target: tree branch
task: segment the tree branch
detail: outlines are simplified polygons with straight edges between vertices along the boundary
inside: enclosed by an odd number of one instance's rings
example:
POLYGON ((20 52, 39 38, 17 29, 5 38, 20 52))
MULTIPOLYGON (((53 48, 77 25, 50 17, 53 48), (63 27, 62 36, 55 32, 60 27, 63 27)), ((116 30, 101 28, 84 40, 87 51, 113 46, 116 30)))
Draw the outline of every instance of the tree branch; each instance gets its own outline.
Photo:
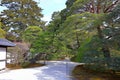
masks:
POLYGON ((105 9, 104 12, 105 13, 109 12, 116 4, 120 2, 119 0, 116 0, 116 1, 105 9))
POLYGON ((98 0, 97 8, 96 13, 99 13, 101 8, 101 0, 98 0))
POLYGON ((94 0, 91 0, 90 8, 90 12, 95 13, 95 11, 94 0), (91 6, 92 6, 92 7, 91 8, 91 6))

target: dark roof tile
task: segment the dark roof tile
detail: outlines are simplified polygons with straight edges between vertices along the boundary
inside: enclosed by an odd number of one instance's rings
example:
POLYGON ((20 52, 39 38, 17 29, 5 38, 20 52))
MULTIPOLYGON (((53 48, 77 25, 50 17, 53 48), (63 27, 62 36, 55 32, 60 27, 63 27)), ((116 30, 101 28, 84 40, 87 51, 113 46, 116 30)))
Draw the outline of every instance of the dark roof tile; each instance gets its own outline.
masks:
POLYGON ((15 46, 17 44, 11 43, 13 42, 6 40, 8 39, 0 39, 0 46, 11 47, 15 46))

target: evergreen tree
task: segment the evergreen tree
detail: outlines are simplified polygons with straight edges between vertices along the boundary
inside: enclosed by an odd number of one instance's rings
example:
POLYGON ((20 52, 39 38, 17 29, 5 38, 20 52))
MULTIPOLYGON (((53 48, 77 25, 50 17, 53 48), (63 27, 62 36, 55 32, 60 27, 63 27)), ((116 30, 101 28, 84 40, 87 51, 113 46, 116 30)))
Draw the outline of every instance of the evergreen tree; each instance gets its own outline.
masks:
POLYGON ((43 15, 42 16, 41 11, 42 9, 38 7, 37 3, 35 1, 31 0, 2 0, 2 6, 6 6, 8 9, 3 11, 1 14, 1 22, 5 25, 3 26, 2 26, 5 31, 10 31, 14 34, 20 37, 20 36, 25 29, 29 26, 38 26, 40 27, 42 23, 41 19, 43 15))
POLYGON ((119 7, 116 7, 120 2, 119 0, 82 0, 77 0, 71 5, 68 10, 69 14, 69 18, 68 16, 63 20, 65 20, 61 28, 63 30, 60 32, 64 34, 62 35, 69 45, 68 48, 74 49, 75 47, 75 43, 80 44, 80 46, 77 51, 77 60, 80 61, 84 54, 84 62, 89 63, 94 63, 98 65, 105 66, 107 63, 107 68, 110 67, 111 63, 109 62, 113 59, 112 56, 113 53, 111 53, 113 49, 112 47, 118 45, 119 42, 115 42, 117 38, 118 41, 119 39, 119 37, 111 37, 111 35, 118 34, 119 34, 119 7), (107 19, 106 21, 106 16, 109 16, 109 20, 107 19), (117 27, 113 28, 113 25, 117 27), (111 44, 112 42, 112 46, 110 46, 111 44), (87 34, 87 35, 84 34, 88 33, 87 34), (75 36, 78 35, 77 37, 75 36), (113 40, 115 41, 112 41, 113 40))

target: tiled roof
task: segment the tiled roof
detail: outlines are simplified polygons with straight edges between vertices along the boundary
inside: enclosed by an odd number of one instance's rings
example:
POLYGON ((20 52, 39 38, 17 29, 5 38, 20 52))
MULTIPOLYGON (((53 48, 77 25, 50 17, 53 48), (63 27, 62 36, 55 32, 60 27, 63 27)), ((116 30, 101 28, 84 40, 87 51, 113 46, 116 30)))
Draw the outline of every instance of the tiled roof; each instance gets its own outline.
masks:
POLYGON ((12 47, 16 45, 17 44, 12 43, 12 42, 5 39, 0 39, 0 46, 3 46, 8 47, 6 46, 11 47, 12 47))

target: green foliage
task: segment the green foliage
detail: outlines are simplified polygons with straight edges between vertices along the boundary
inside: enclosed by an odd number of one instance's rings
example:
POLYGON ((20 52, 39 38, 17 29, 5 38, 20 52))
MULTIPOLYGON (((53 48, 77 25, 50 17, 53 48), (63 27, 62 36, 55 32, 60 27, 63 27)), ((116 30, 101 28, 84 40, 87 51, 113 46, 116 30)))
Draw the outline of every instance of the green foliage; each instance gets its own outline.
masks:
POLYGON ((30 63, 31 62, 23 62, 22 64, 21 62, 21 67, 25 68, 29 67, 30 63))
POLYGON ((108 14, 109 11, 112 11, 109 5, 113 6, 116 5, 118 5, 118 0, 114 0, 114 4, 112 0, 108 1, 108 0, 103 1, 97 0, 99 1, 94 2, 94 0, 93 1, 87 0, 76 0, 72 5, 69 10, 70 16, 68 17, 67 18, 64 24, 65 25, 64 31, 65 32, 67 33, 64 38, 69 38, 69 43, 73 41, 75 41, 75 37, 72 35, 76 33, 76 30, 78 35, 79 33, 79 41, 81 42, 80 47, 78 51, 78 55, 77 53, 76 58, 77 61, 81 61, 81 57, 83 59, 82 61, 89 64, 95 64, 92 66, 96 66, 96 69, 101 66, 101 68, 104 67, 109 68, 111 63, 107 62, 111 60, 103 55, 108 51, 109 53, 109 49, 113 49, 113 45, 114 45, 114 49, 117 48, 119 48, 119 41, 116 40, 119 40, 119 27, 118 29, 119 24, 119 20, 118 16, 119 12, 119 7, 115 8, 114 7, 113 13, 108 14), (108 48, 107 51, 102 51, 104 47, 108 47, 108 48), (106 16, 110 16, 109 15, 113 17, 108 17, 109 19, 107 22, 106 17, 106 16), (92 36, 90 40, 87 40, 88 35, 89 36, 92 36), (74 29, 77 24, 77 30, 74 29), (112 28, 115 26, 117 28, 112 28), (85 33, 89 33, 87 34, 85 36, 85 33), (83 39, 80 38, 81 36, 83 39), (84 56, 83 54, 84 52, 84 56), (93 7, 90 7, 91 6, 93 7), (91 33, 93 34, 90 34, 91 33))
POLYGON ((91 41, 91 37, 88 37, 81 45, 76 56, 76 60, 74 61, 81 62, 83 59, 83 57, 87 51, 89 51, 88 43, 91 41))
POLYGON ((76 0, 70 8, 70 13, 73 14, 85 12, 85 8, 84 4, 87 4, 91 1, 89 0, 76 0), (80 10, 79 11, 79 9, 80 9, 80 10))
POLYGON ((29 26, 22 34, 24 35, 22 37, 24 38, 22 39, 28 42, 33 43, 38 37, 42 32, 42 29, 40 27, 36 26, 29 26))
MULTIPOLYGON (((118 0, 67 0, 66 4, 66 8, 64 9, 60 12, 54 12, 52 15, 52 20, 45 28, 44 25, 45 23, 41 21, 42 14, 40 13, 42 8, 38 8, 36 3, 34 1, 30 0, 30 4, 29 5, 27 0, 6 0, 8 1, 3 0, 1 4, 9 4, 11 7, 7 6, 10 9, 3 12, 7 17, 2 17, 2 21, 5 25, 5 26, 1 28, 5 30, 13 28, 13 33, 19 33, 16 35, 22 35, 22 38, 26 41, 30 43, 30 52, 31 50, 33 56, 37 54, 46 53, 49 60, 50 59, 55 59, 53 60, 59 59, 63 59, 67 56, 71 57, 71 55, 74 56, 72 59, 78 62, 82 62, 86 63, 87 67, 92 68, 95 70, 102 70, 106 69, 119 70, 120 64, 119 66, 120 58, 120 28, 120 20, 119 16, 120 10, 120 5, 118 4, 118 0), (110 55, 109 58, 105 56, 107 51, 110 55), (13 7, 10 5, 14 5, 16 7, 13 7), (12 1, 16 2, 17 3, 12 3, 12 1)), ((26 62, 23 66, 24 66, 28 65, 27 64, 26 62)), ((12 35, 11 38, 15 38, 12 35)))
POLYGON ((39 35, 34 42, 34 45, 33 43, 32 48, 34 48, 33 54, 34 53, 39 53, 37 52, 42 53, 46 53, 46 50, 47 52, 49 48, 49 44, 50 42, 48 36, 48 34, 46 33, 41 33, 43 34, 39 34, 39 35))
POLYGON ((6 34, 6 32, 2 29, 0 27, 0 38, 5 38, 6 34))
POLYGON ((32 53, 31 56, 35 56, 34 55, 41 52, 42 50, 41 49, 41 45, 44 46, 44 43, 43 45, 44 39, 43 42, 42 43, 39 43, 39 40, 40 42, 42 38, 43 40, 43 38, 42 34, 44 33, 42 29, 40 27, 36 26, 30 26, 23 32, 23 36, 22 36, 24 41, 28 43, 30 48, 30 52, 32 53))
POLYGON ((93 27, 97 25, 101 23, 99 22, 100 23, 96 23, 96 21, 101 14, 100 15, 98 14, 95 15, 91 13, 85 12, 87 13, 80 14, 76 14, 69 17, 68 17, 60 29, 61 29, 61 33, 60 34, 63 39, 63 40, 65 44, 66 45, 70 47, 68 48, 74 49, 71 51, 77 51, 77 48, 79 48, 78 46, 80 45, 81 46, 83 41, 84 44, 84 42, 88 37, 97 33, 95 30, 97 28, 93 27))
POLYGON ((1 22, 5 25, 1 27, 5 30, 6 30, 7 33, 8 31, 11 32, 11 33, 17 35, 15 36, 21 38, 21 35, 27 27, 32 26, 37 26, 42 27, 43 21, 41 21, 41 19, 43 15, 41 13, 42 9, 39 7, 38 6, 36 2, 32 0, 2 0, 2 6, 5 6, 9 9, 3 11, 1 15, 1 22), (5 16, 7 17, 4 17, 5 16))
POLYGON ((60 12, 61 20, 62 24, 65 20, 67 20, 65 19, 71 15, 70 10, 71 7, 76 0, 67 0, 66 3, 66 8, 64 9, 60 12))
POLYGON ((6 32, 2 29, 2 25, 3 26, 1 22, 0 23, 0 38, 5 38, 6 34, 6 32))
MULTIPOLYGON (((84 49, 80 51, 83 51, 84 51, 84 53, 83 57, 81 58, 83 59, 82 62, 86 63, 87 68, 97 71, 103 71, 103 72, 107 70, 120 71, 119 65, 120 61, 120 56, 119 58, 120 54, 119 56, 117 55, 118 56, 115 55, 110 57, 112 58, 106 58, 103 56, 102 47, 102 43, 101 39, 100 39, 96 36, 94 36, 90 39, 92 40, 88 43, 87 44, 84 48, 88 50, 85 50, 85 52, 84 49)), ((111 49, 110 51, 112 52, 111 49)), ((79 60, 79 57, 78 58, 79 60)))
POLYGON ((11 41, 19 41, 16 36, 15 34, 8 32, 6 38, 11 41))

